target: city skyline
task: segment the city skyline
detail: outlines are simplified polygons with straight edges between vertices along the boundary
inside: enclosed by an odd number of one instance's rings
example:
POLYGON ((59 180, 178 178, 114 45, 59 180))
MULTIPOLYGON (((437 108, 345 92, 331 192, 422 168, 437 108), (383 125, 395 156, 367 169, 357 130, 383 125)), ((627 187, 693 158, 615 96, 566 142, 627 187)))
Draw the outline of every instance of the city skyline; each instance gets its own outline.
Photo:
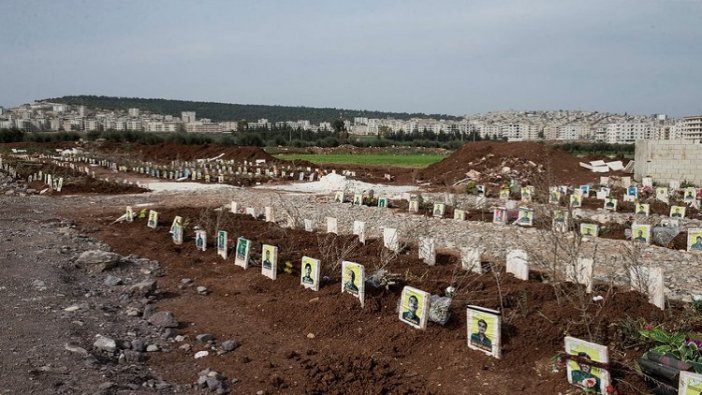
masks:
POLYGON ((0 3, 0 76, 0 106, 10 107, 40 99, 75 94, 162 98, 231 103, 302 106, 462 115, 495 111, 576 110, 642 114, 664 113, 675 117, 702 114, 702 72, 702 2, 685 0, 663 1, 618 1, 615 9, 608 1, 578 2, 445 2, 433 5, 417 2, 333 2, 257 3, 208 1, 199 3, 153 1, 144 4, 130 1, 108 3, 28 1, 0 3))

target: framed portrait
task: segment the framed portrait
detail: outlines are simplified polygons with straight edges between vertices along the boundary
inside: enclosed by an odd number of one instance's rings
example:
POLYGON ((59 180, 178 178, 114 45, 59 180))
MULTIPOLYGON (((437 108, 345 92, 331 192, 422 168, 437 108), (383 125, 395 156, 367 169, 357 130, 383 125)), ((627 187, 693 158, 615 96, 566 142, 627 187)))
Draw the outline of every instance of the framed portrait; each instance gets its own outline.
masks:
POLYGON ((344 192, 342 191, 339 191, 335 192, 334 202, 339 203, 343 203, 344 201, 344 192))
POLYGON ((495 358, 501 358, 501 315, 499 311, 472 305, 467 305, 467 343, 469 348, 475 350, 480 351, 495 358))
POLYGON ((679 380, 678 391, 678 395, 697 395, 702 394, 702 374, 692 372, 688 371, 680 371, 679 380))
POLYGON ((650 244, 651 232, 651 225, 645 224, 638 224, 634 223, 632 226, 632 234, 631 239, 635 242, 647 244, 650 244))
POLYGON ((636 203, 635 208, 635 214, 638 215, 647 216, 649 215, 650 205, 646 203, 636 203))
POLYGON ((601 394, 605 394, 607 387, 610 383, 609 371, 601 367, 609 363, 607 346, 605 346, 571 337, 565 337, 565 351, 570 357, 566 365, 567 377, 569 383, 594 393, 601 394))
POLYGON ((195 231, 195 237, 196 249, 200 251, 206 251, 207 240, 207 235, 205 230, 199 229, 195 231))
POLYGON ((617 209, 617 199, 608 197, 604 199, 604 209, 608 211, 616 211, 617 209))
POLYGON ((527 203, 532 201, 532 193, 531 189, 527 186, 523 187, 522 186, 520 190, 521 194, 521 201, 523 202, 527 202, 527 203))
POLYGON ((570 206, 574 208, 578 208, 582 206, 582 196, 574 193, 570 195, 570 206))
POLYGON ((263 275, 273 280, 276 280, 277 271, 278 247, 272 245, 264 244, 262 246, 262 275, 263 275))
POLYGON ((559 209, 553 211, 552 222, 552 230, 559 232, 566 232, 568 229, 568 211, 559 209))
POLYGON ((589 197, 590 191, 590 185, 580 185, 579 189, 582 197, 589 197))
POLYGON ((455 220, 465 221, 465 211, 460 209, 454 209, 453 218, 455 220))
POLYGON ((134 214, 133 210, 131 206, 127 206, 125 211, 126 219, 127 222, 133 222, 134 214))
POLYGON ((522 207, 520 207, 518 213, 517 224, 521 226, 533 226, 533 222, 534 210, 530 208, 522 207))
POLYGON ((353 199, 353 205, 359 205, 359 206, 363 204, 363 195, 361 194, 354 194, 353 199))
POLYGON ((402 292, 400 301, 399 320, 415 328, 424 330, 426 328, 428 317, 428 311, 430 295, 429 293, 410 286, 405 286, 402 292))
POLYGON ((478 196, 484 196, 485 194, 485 185, 484 185, 481 184, 476 186, 476 191, 478 196))
POLYGON ((561 193, 558 189, 558 187, 552 187, 549 193, 549 203, 552 204, 558 205, 560 203, 561 193))
POLYGON ((633 186, 629 186, 626 190, 626 196, 632 197, 635 199, 639 198, 638 197, 638 188, 639 187, 631 185, 633 186))
POLYGON ((179 245, 183 244, 183 218, 179 216, 175 216, 174 220, 170 229, 169 233, 171 233, 174 244, 179 245))
POLYGON ((433 216, 436 217, 443 217, 443 216, 445 212, 445 204, 443 203, 434 203, 433 208, 433 216))
POLYGON ((493 223, 500 224, 506 224, 508 215, 507 213, 507 209, 503 207, 497 207, 493 209, 493 223))
POLYGON ((688 187, 684 189, 683 196, 683 201, 686 203, 691 203, 695 201, 696 199, 696 194, 697 196, 696 189, 693 187, 688 187))
POLYGON ((598 237, 599 227, 599 225, 595 224, 585 223, 581 223, 580 226, 580 234, 585 237, 598 237))
POLYGON ((655 192, 656 190, 656 199, 667 203, 668 201, 669 196, 668 189, 667 187, 656 187, 655 192))
POLYGON ((219 230, 217 234, 217 254, 226 260, 228 256, 228 232, 223 230, 219 230))
POLYGON ((147 226, 148 227, 152 229, 156 229, 158 225, 158 212, 150 209, 148 217, 147 226))
POLYGON ((686 207, 682 206, 671 206, 670 211, 670 215, 668 215, 672 218, 678 218, 680 219, 685 217, 686 207))
POLYGON ((365 270, 363 265, 354 262, 346 261, 342 261, 342 270, 341 293, 348 293, 358 298, 362 307, 364 306, 365 286, 365 270))
POLYGON ((510 196, 510 189, 508 188, 501 188, 499 194, 499 199, 505 201, 509 200, 510 196))
POLYGON ((300 282, 303 287, 317 291, 319 290, 319 280, 321 268, 320 260, 305 256, 303 256, 301 262, 301 278, 300 282))
POLYGON ((235 265, 246 269, 248 268, 249 258, 250 240, 243 237, 238 237, 237 242, 235 256, 235 265))
POLYGON ((365 222, 355 220, 353 224, 352 234, 358 236, 359 241, 363 244, 365 244, 365 222))
POLYGON ((687 251, 696 252, 702 252, 702 228, 688 228, 687 245, 687 251))
POLYGON ((409 203, 409 207, 408 211, 414 213, 420 212, 419 211, 419 201, 415 200, 410 200, 409 203))
POLYGON ((382 197, 378 198, 377 207, 384 208, 388 207, 388 202, 386 197, 382 197))

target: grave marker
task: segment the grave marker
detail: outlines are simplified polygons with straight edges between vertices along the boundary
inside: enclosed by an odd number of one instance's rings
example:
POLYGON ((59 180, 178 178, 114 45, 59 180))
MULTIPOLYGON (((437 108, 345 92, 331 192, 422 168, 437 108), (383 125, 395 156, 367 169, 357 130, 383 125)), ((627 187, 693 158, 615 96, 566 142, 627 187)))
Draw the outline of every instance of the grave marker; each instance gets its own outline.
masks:
POLYGON ((454 209, 454 214, 453 218, 454 220, 465 221, 465 211, 460 209, 454 209))
POLYGON ((383 237, 384 247, 389 249, 395 252, 399 252, 399 239, 397 229, 393 228, 383 228, 383 237))
POLYGON ((365 297, 365 270, 364 266, 354 262, 346 261, 342 261, 342 268, 341 291, 343 293, 348 293, 358 298, 362 307, 364 307, 365 297))
POLYGON ((585 285, 587 294, 592 292, 592 281, 594 273, 594 260, 590 258, 577 257, 575 262, 566 266, 566 272, 567 280, 576 284, 585 285))
POLYGON ((645 224, 638 224, 634 223, 632 226, 632 230, 631 237, 632 241, 639 243, 650 244, 651 234, 651 225, 645 224))
POLYGON ((570 357, 566 365, 567 378, 569 383, 589 391, 602 394, 607 393, 606 389, 610 382, 609 373, 606 369, 597 366, 593 366, 593 363, 601 366, 605 366, 609 363, 607 347, 594 343, 571 337, 565 337, 565 351, 570 357))
POLYGON ((444 215, 445 211, 445 204, 443 203, 434 203, 433 206, 433 216, 441 218, 444 215))
POLYGON ((217 236, 217 254, 225 260, 228 258, 228 232, 223 230, 219 230, 217 236))
POLYGON ((303 255, 301 263, 301 277, 300 282, 304 288, 311 289, 315 291, 319 291, 319 281, 321 268, 321 264, 320 260, 304 256, 303 255))
POLYGON ((640 292, 648 296, 649 302, 661 309, 665 309, 664 280, 664 275, 662 267, 653 267, 635 266, 630 268, 629 272, 630 278, 630 284, 633 290, 640 292))
POLYGON ((264 209, 265 217, 265 221, 268 222, 275 222, 275 216, 274 218, 273 208, 269 206, 266 206, 264 209))
POLYGON ((339 234, 338 233, 337 218, 333 217, 326 217, 327 233, 339 234))
POLYGON ((463 269, 477 274, 483 274, 482 261, 482 254, 485 250, 484 247, 465 247, 461 249, 461 263, 463 269))
POLYGON ((355 220, 353 224, 353 231, 352 229, 353 235, 359 236, 358 237, 359 241, 363 244, 365 244, 365 222, 355 220))
POLYGON ((235 259, 235 265, 247 269, 249 264, 249 258, 250 240, 240 236, 237 240, 235 259))
POLYGON ((196 244, 196 249, 202 251, 206 251, 206 231, 201 229, 198 229, 194 232, 196 232, 195 240, 196 244))
POLYGON ((415 328, 423 330, 426 329, 429 307, 430 294, 426 292, 410 286, 405 286, 402 292, 400 301, 399 318, 401 321, 415 328))
POLYGON ((680 371, 679 377, 678 388, 678 395, 697 395, 702 394, 702 374, 693 372, 685 371, 680 371))
POLYGON ((529 279, 529 271, 528 256, 526 252, 522 250, 516 249, 518 250, 512 250, 508 252, 506 262, 506 272, 513 274, 517 278, 525 281, 529 279))
POLYGON ((435 242, 434 238, 420 237, 419 240, 418 256, 420 260, 422 260, 427 264, 432 266, 436 264, 436 251, 435 242))
POLYGON ((499 311, 472 305, 467 305, 467 343, 469 348, 475 350, 480 351, 495 358, 501 358, 501 315, 499 311))
POLYGON ((173 222, 169 233, 171 233, 174 244, 179 245, 183 244, 183 220, 181 216, 176 216, 173 222))
POLYGON ((519 209, 519 213, 517 221, 516 220, 517 225, 524 226, 533 226, 533 219, 534 213, 533 209, 528 208, 524 207, 520 207, 519 209))
POLYGON ((313 232, 314 230, 313 224, 312 220, 308 219, 304 219, 304 225, 305 231, 309 232, 313 232))
POLYGON ((273 280, 276 280, 277 271, 278 247, 272 245, 264 244, 262 246, 262 275, 263 275, 273 280))
POLYGON ((158 225, 158 212, 157 212, 153 210, 149 210, 148 220, 147 223, 147 227, 151 228, 152 229, 156 229, 158 225))
POLYGON ((687 251, 696 252, 702 252, 702 228, 688 228, 687 245, 687 251))
POLYGON ((669 216, 672 218, 683 218, 685 217, 686 207, 682 206, 671 206, 669 216))
POLYGON ((580 226, 580 234, 585 237, 598 237, 599 233, 599 225, 595 224, 585 223, 581 223, 580 226))

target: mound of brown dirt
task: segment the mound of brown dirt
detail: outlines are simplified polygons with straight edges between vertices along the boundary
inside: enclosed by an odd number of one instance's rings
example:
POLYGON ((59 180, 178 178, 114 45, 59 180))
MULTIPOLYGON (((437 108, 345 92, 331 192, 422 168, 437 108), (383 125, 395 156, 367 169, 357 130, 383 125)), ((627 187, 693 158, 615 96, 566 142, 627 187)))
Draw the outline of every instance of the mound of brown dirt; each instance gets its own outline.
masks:
POLYGON ((211 158, 224 154, 223 159, 241 161, 253 161, 259 159, 264 159, 268 162, 275 162, 279 161, 259 147, 239 146, 224 146, 215 144, 195 145, 188 145, 169 142, 150 145, 142 144, 132 144, 128 145, 120 144, 107 144, 101 148, 108 151, 117 149, 123 153, 127 151, 129 154, 147 161, 168 162, 175 160, 191 160, 211 158))
POLYGON ((451 185, 460 180, 466 179, 469 171, 473 170, 479 172, 478 181, 486 183, 499 183, 513 179, 535 185, 552 184, 568 184, 575 185, 598 181, 600 175, 613 175, 618 173, 609 173, 605 174, 595 173, 579 166, 581 159, 546 144, 534 142, 516 142, 510 143, 484 141, 465 144, 447 158, 427 168, 421 172, 421 179, 440 185, 451 185))

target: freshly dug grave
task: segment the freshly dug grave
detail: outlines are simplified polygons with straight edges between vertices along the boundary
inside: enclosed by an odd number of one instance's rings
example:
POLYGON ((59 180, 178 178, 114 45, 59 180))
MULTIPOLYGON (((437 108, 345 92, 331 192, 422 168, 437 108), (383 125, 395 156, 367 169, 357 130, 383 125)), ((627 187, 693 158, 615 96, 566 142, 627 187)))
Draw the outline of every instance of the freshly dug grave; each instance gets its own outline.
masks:
MULTIPOLYGON (((590 303, 584 314, 546 283, 535 272, 530 281, 520 281, 505 273, 478 275, 462 272, 457 256, 439 255, 437 266, 428 266, 418 260, 416 247, 411 247, 394 261, 386 262, 385 270, 398 275, 398 284, 377 289, 367 284, 365 309, 350 295, 340 293, 340 270, 329 265, 338 258, 337 251, 356 246, 345 258, 366 265, 367 274, 373 273, 381 260, 382 241, 370 240, 362 247, 353 237, 318 234, 286 229, 247 216, 224 213, 219 218, 215 211, 183 208, 161 210, 158 230, 147 229, 145 219, 129 224, 111 224, 120 212, 80 212, 79 225, 123 254, 135 254, 160 261, 167 271, 157 282, 166 296, 157 308, 174 312, 181 324, 178 331, 194 349, 184 352, 176 342, 170 352, 152 353, 149 364, 171 382, 194 383, 200 370, 210 367, 240 381, 234 387, 234 393, 346 394, 350 393, 523 394, 575 393, 576 389, 568 385, 564 371, 553 373, 550 361, 563 347, 563 336, 570 335, 609 345, 613 377, 623 394, 647 393, 651 391, 633 369, 633 360, 644 352, 621 348, 622 341, 629 341, 626 322, 675 323, 691 313, 676 305, 664 312, 647 303, 643 295, 618 289, 599 287, 595 294, 604 296, 604 302, 590 303), (451 307, 452 318, 445 327, 430 322, 426 331, 416 330, 398 321, 396 309, 403 283, 440 295, 447 286, 454 284, 460 289, 451 307), (491 308, 503 307, 503 358, 499 361, 467 348, 465 304, 475 304, 491 308), (252 240, 253 266, 246 271, 217 256, 212 241, 216 222, 234 239, 240 235, 252 240), (260 242, 279 246, 279 268, 285 260, 293 263, 297 274, 279 273, 276 282, 260 275, 260 242), (303 254, 323 260, 322 276, 328 277, 318 293, 303 289, 299 283, 299 262, 303 254), (199 333, 213 333, 219 342, 232 338, 242 343, 240 349, 218 356, 210 349, 210 356, 193 360, 193 353, 209 348, 193 339, 199 333), (175 215, 183 216, 188 224, 184 245, 174 246, 167 231, 175 215), (210 240, 207 252, 196 252, 191 228, 198 224, 207 229, 210 240), (205 285, 212 293, 207 296, 198 295, 194 286, 205 285), (182 278, 194 279, 192 287, 179 287, 182 278)), ((574 296, 582 292, 579 288, 565 284, 562 291, 574 296)))
POLYGON ((169 142, 156 144, 116 143, 103 143, 95 147, 102 152, 112 154, 117 157, 128 155, 132 158, 159 163, 169 163, 175 160, 191 161, 198 159, 208 159, 224 154, 221 159, 243 162, 244 160, 252 162, 259 159, 266 160, 266 163, 275 163, 282 162, 272 156, 259 147, 241 146, 224 146, 216 144, 192 145, 181 144, 169 142))
POLYGON ((419 175, 422 179, 438 185, 451 186, 456 182, 467 178, 466 172, 474 170, 480 173, 477 181, 485 183, 500 183, 515 179, 535 185, 557 185, 561 184, 574 185, 584 184, 599 181, 600 175, 625 175, 621 172, 595 173, 579 166, 579 162, 588 160, 576 157, 547 144, 535 142, 514 142, 510 143, 500 142, 481 141, 462 145, 459 149, 447 158, 423 170, 419 175), (510 171, 502 171, 507 167, 510 171))

